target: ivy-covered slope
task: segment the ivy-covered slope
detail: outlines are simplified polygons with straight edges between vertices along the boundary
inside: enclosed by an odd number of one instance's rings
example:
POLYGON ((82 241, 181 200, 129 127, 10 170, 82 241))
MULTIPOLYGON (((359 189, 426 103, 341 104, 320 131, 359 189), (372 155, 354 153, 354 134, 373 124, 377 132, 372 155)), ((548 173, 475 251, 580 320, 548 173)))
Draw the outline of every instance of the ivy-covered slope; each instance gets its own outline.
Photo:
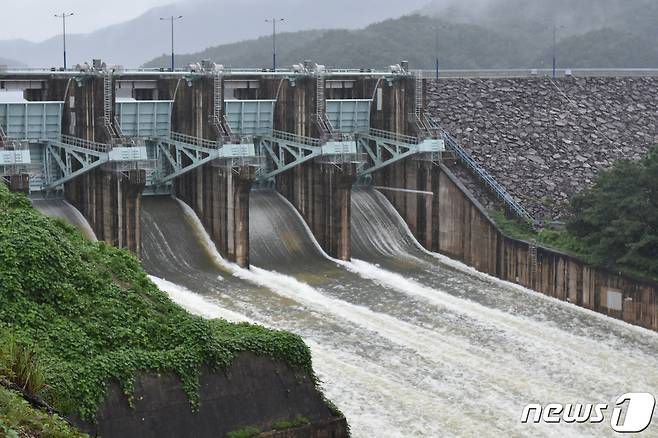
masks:
POLYGON ((207 321, 190 315, 172 302, 149 281, 138 260, 128 253, 101 242, 95 243, 85 240, 72 226, 39 214, 24 196, 11 193, 0 183, 0 331, 8 332, 36 351, 47 387, 39 395, 62 413, 92 421, 104 396, 106 382, 117 379, 129 396, 137 371, 172 372, 179 376, 192 404, 197 402, 199 368, 204 364, 219 370, 229 367, 236 353, 247 351, 283 360, 315 379, 312 369, 310 351, 298 336, 245 324, 233 324, 223 321, 207 321))

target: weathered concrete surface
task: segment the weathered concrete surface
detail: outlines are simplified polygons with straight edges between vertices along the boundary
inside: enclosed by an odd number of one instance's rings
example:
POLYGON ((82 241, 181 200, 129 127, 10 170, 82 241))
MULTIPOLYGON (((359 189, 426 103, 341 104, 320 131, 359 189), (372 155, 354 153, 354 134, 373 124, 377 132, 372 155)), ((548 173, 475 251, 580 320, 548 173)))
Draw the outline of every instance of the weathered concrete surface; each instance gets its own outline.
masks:
POLYGON ((8 187, 10 191, 15 192, 21 192, 26 194, 29 193, 29 174, 16 174, 14 175, 10 175, 8 183, 8 187))
MULTIPOLYGON (((98 238, 120 248, 126 248, 138 255, 141 253, 141 197, 146 181, 145 171, 140 169, 119 172, 108 164, 65 183, 65 197, 85 216, 98 238)), ((73 81, 66 82, 67 86, 63 88, 62 81, 57 81, 48 88, 50 93, 65 91, 66 97, 63 115, 63 133, 83 139, 104 143, 110 140, 103 123, 103 78, 98 76, 86 76, 81 82, 73 81)))
POLYGON ((248 426, 254 426, 267 431, 273 422, 293 418, 300 415, 310 420, 314 426, 301 429, 282 436, 293 438, 301 437, 322 438, 326 437, 343 438, 347 436, 345 419, 334 419, 310 378, 304 373, 294 371, 288 365, 270 358, 248 354, 240 354, 225 373, 215 373, 202 369, 200 380, 200 403, 198 412, 194 412, 178 378, 171 375, 141 374, 136 380, 133 409, 129 405, 128 400, 117 383, 110 385, 107 396, 97 415, 97 425, 81 424, 83 429, 93 436, 131 438, 224 437, 227 433, 248 426))
POLYGON ((220 253, 229 260, 238 264, 243 267, 249 267, 249 196, 252 184, 255 180, 255 168, 247 166, 238 168, 223 167, 207 164, 183 175, 174 181, 174 194, 194 210, 215 243, 220 253))
MULTIPOLYGON (((323 162, 319 160, 302 164, 276 176, 276 188, 300 213, 321 246, 330 256, 349 261, 351 255, 351 227, 350 223, 351 207, 351 187, 356 175, 356 166, 351 163, 337 165, 323 162)), ((281 84, 274 117, 275 129, 303 136, 318 138, 320 134, 314 121, 315 111, 317 83, 313 78, 296 79, 294 85, 289 81, 285 81, 281 84)), ((289 155, 287 160, 293 159, 289 155)))
POLYGON ((566 215, 565 205, 570 196, 588 186, 602 169, 607 169, 620 159, 640 159, 658 140, 658 101, 654 98, 658 91, 658 78, 568 78, 555 81, 545 78, 525 79, 464 79, 428 81, 429 110, 473 157, 538 219, 560 219, 566 215))
POLYGON ((580 306, 654 330, 658 330, 658 285, 640 281, 621 275, 592 267, 573 257, 546 248, 538 248, 536 269, 532 267, 529 243, 507 238, 486 214, 483 207, 445 166, 419 161, 405 160, 379 172, 375 177, 378 186, 432 192, 427 194, 382 190, 385 195, 408 224, 412 232, 425 248, 464 262, 482 272, 538 291, 555 298, 571 302, 580 306), (622 293, 621 310, 608 307, 607 293, 622 293))
POLYGON ((330 256, 348 261, 351 257, 351 189, 356 173, 356 168, 354 164, 344 164, 340 166, 317 163, 306 163, 277 176, 276 185, 277 190, 292 203, 302 216, 320 245, 330 256))
MULTIPOLYGON (((255 178, 255 168, 248 166, 237 167, 231 164, 216 161, 202 166, 175 179, 173 186, 174 194, 191 207, 199 217, 222 255, 229 260, 243 267, 249 267, 249 193, 255 178)), ((172 118, 172 126, 174 131, 201 138, 214 140, 218 137, 209 120, 213 112, 213 77, 199 77, 189 85, 186 81, 164 84, 174 88, 173 95, 175 99, 172 118)))
POLYGON ((84 215, 99 240, 103 240, 119 248, 125 248, 137 255, 141 254, 141 198, 146 180, 145 170, 132 170, 124 173, 98 169, 87 173, 65 184, 65 198, 84 215))
POLYGON ((261 438, 338 438, 347 436, 347 430, 345 418, 337 418, 324 421, 302 427, 288 430, 267 432, 257 435, 261 438))

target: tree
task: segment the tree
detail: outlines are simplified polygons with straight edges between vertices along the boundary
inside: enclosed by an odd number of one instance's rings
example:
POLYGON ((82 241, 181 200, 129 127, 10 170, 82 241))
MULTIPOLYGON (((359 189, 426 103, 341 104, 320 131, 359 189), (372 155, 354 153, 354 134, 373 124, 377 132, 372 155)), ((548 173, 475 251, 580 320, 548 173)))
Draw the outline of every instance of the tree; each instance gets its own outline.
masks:
POLYGON ((621 161, 614 168, 599 175, 593 186, 574 197, 571 203, 573 217, 567 225, 568 232, 581 240, 589 250, 593 262, 603 267, 624 269, 658 278, 658 147, 642 161, 621 161))

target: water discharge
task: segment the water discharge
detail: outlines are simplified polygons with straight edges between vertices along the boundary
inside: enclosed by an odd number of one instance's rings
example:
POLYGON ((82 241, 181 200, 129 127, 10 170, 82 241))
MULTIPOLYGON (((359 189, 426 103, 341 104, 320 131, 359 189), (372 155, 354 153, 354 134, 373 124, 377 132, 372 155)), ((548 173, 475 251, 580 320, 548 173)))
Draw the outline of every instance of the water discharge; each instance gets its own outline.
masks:
POLYGON ((74 207, 66 201, 62 199, 41 199, 32 201, 35 208, 45 215, 61 219, 76 227, 90 240, 96 241, 95 233, 83 215, 74 207))
MULTIPOLYGON (((299 333, 311 347, 317 372, 325 383, 328 396, 342 408, 351 423, 354 437, 523 436, 614 436, 609 425, 521 425, 519 420, 525 403, 612 403, 617 396, 630 391, 658 392, 658 335, 477 274, 420 248, 390 204, 374 190, 354 190, 352 210, 353 262, 342 262, 328 258, 319 248, 296 211, 274 191, 253 191, 250 198, 251 270, 243 269, 222 259, 192 211, 169 198, 145 198, 143 209, 143 260, 155 283, 183 307, 204 317, 253 322, 299 333)), ((646 436, 658 436, 651 428, 646 436)))

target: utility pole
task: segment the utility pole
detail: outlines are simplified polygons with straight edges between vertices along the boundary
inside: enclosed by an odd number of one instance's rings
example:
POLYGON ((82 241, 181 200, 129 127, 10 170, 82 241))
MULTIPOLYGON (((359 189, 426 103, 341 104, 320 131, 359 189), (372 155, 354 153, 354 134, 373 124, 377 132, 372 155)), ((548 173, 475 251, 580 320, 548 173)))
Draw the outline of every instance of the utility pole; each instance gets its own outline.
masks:
POLYGON ((184 16, 180 15, 179 16, 161 17, 160 20, 163 21, 170 21, 171 25, 171 71, 173 72, 175 69, 175 65, 174 42, 174 22, 183 18, 183 17, 184 16))
POLYGON ((67 64, 66 41, 66 18, 74 15, 74 13, 67 13, 63 12, 62 14, 55 14, 54 17, 58 18, 62 18, 63 33, 63 67, 65 71, 67 68, 67 64))
POLYGON ((439 77, 439 26, 435 26, 435 51, 436 61, 435 65, 436 73, 436 78, 438 81, 439 77))
POLYGON ((273 71, 276 72, 276 23, 285 21, 285 19, 283 18, 274 18, 270 19, 266 19, 265 22, 270 23, 272 23, 273 29, 273 35, 272 39, 273 43, 273 61, 272 63, 273 67, 273 71))
POLYGON ((552 75, 553 79, 556 79, 557 73, 557 60, 556 51, 557 35, 557 31, 558 29, 562 29, 566 26, 557 26, 555 23, 553 26, 553 48, 552 69, 552 75))

